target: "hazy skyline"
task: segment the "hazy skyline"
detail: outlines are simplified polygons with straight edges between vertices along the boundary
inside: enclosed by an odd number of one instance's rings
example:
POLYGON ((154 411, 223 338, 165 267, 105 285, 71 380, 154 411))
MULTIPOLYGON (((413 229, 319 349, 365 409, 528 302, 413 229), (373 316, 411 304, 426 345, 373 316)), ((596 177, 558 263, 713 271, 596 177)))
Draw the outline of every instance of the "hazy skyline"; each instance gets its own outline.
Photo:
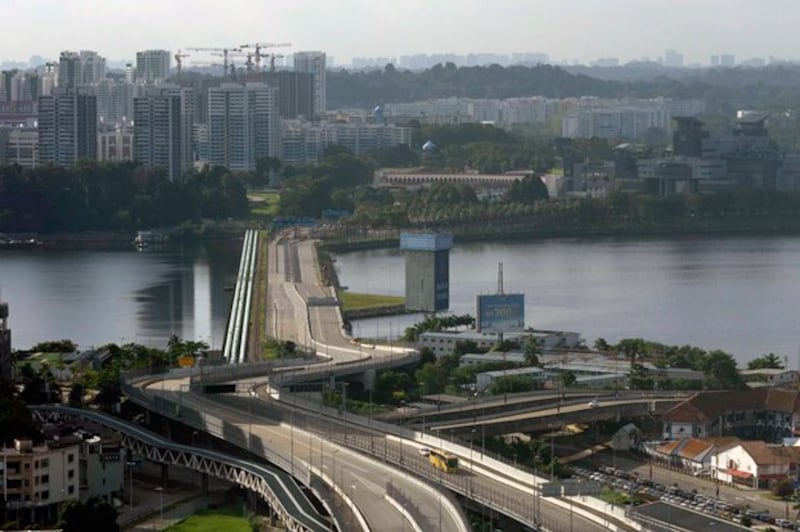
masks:
POLYGON ((336 64, 348 64, 353 57, 397 57, 418 53, 521 52, 544 52, 553 60, 586 62, 601 57, 617 57, 623 62, 644 57, 656 60, 668 47, 683 53, 685 63, 708 63, 710 54, 734 53, 738 61, 754 57, 799 58, 793 26, 800 15, 800 3, 795 0, 769 0, 758 4, 749 0, 674 0, 658 3, 635 0, 567 0, 563 2, 532 0, 352 0, 348 1, 304 0, 229 0, 225 2, 205 0, 0 0, 0 18, 8 28, 0 34, 0 60, 27 61, 33 54, 55 59, 62 50, 94 49, 110 60, 134 59, 136 50, 159 48, 175 51, 192 47, 232 47, 249 42, 291 42, 293 47, 281 51, 321 50, 336 58, 336 64))

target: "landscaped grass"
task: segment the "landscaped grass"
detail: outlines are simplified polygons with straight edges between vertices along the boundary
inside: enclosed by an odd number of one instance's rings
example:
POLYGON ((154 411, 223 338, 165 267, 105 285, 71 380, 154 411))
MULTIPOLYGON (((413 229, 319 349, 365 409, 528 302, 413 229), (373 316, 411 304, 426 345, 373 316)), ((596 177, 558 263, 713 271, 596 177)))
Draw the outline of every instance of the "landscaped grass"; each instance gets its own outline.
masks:
POLYGON ((252 192, 247 195, 250 203, 250 215, 252 219, 262 219, 271 218, 277 215, 279 203, 279 194, 274 192, 252 192))
POLYGON ((165 531, 172 532, 215 532, 219 531, 232 532, 251 532, 251 526, 247 519, 243 518, 241 510, 237 507, 224 507, 219 509, 209 510, 203 510, 172 526, 168 527, 165 531))
POLYGON ((346 291, 339 291, 338 296, 341 302, 343 311, 359 310, 369 308, 376 308, 390 306, 403 305, 405 301, 404 297, 394 296, 367 294, 363 294, 346 291))

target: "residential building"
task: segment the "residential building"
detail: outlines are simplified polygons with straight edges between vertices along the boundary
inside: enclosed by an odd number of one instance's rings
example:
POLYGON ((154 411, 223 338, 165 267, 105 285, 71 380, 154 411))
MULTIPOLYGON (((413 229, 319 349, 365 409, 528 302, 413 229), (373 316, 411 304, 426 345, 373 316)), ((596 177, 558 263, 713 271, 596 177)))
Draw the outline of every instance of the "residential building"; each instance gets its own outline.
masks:
POLYGON ((124 451, 121 446, 121 436, 109 431, 105 431, 101 434, 91 434, 84 432, 77 432, 84 438, 80 449, 80 497, 83 499, 94 496, 102 497, 111 502, 112 496, 120 494, 123 490, 124 472, 124 451))
POLYGON ((314 116, 320 115, 326 112, 327 108, 326 97, 326 53, 318 51, 306 51, 302 52, 295 52, 293 56, 295 72, 308 73, 313 74, 314 92, 314 116))
POLYGON ((69 436, 50 440, 44 444, 34 446, 30 439, 15 439, 13 448, 0 448, 0 484, 3 488, 1 495, 6 511, 23 511, 23 520, 29 517, 31 523, 45 515, 52 520, 56 515, 57 505, 68 500, 77 500, 79 496, 79 470, 80 438, 76 436, 69 436))
POLYGON ((306 72, 300 72, 282 70, 271 72, 265 72, 260 75, 267 85, 278 88, 278 109, 281 119, 296 119, 302 117, 310 119, 314 118, 316 105, 314 74, 306 72))
POLYGON ((125 121, 130 121, 133 117, 133 103, 135 91, 134 85, 123 80, 116 80, 107 78, 93 85, 91 91, 97 96, 97 114, 99 123, 108 126, 113 126, 121 123, 125 121))
POLYGON ((655 459, 663 461, 672 466, 682 468, 694 472, 710 469, 713 454, 718 448, 713 441, 693 438, 683 438, 674 440, 655 448, 653 455, 655 459))
POLYGON ((282 151, 284 163, 301 166, 316 163, 321 157, 326 147, 335 144, 344 146, 357 155, 364 154, 372 150, 400 145, 411 145, 411 128, 398 126, 361 123, 311 122, 303 120, 283 120, 282 125, 282 151))
POLYGON ((247 82, 245 83, 225 83, 218 87, 209 89, 208 108, 209 163, 213 165, 223 166, 233 171, 253 171, 258 160, 266 156, 281 157, 281 142, 280 119, 278 114, 277 89, 262 83, 247 82))
POLYGON ((711 472, 713 477, 722 482, 733 484, 739 484, 754 488, 769 489, 776 483, 784 479, 788 479, 793 482, 798 481, 798 464, 800 460, 800 447, 787 447, 780 445, 770 445, 762 441, 742 441, 722 448, 711 457, 711 472))
POLYGON ((97 153, 99 161, 108 162, 133 161, 133 139, 134 141, 133 128, 129 125, 124 123, 118 124, 111 128, 101 129, 98 133, 98 144, 97 153))
POLYGON ((147 83, 163 83, 170 75, 171 52, 167 50, 144 50, 136 53, 135 79, 140 82, 147 83))
POLYGON ((8 128, 0 127, 0 163, 5 165, 14 164, 24 167, 32 168, 39 165, 39 136, 38 129, 34 127, 20 127, 8 128))
POLYGON ((49 163, 69 167, 74 166, 80 159, 96 160, 97 150, 97 107, 96 96, 89 94, 82 90, 58 87, 50 96, 39 97, 39 158, 42 163, 49 163))
POLYGON ((11 334, 11 331, 8 325, 9 309, 8 303, 0 301, 0 377, 11 380, 12 376, 11 334))
POLYGON ((783 438, 800 434, 800 391, 777 388, 762 388, 740 391, 703 392, 698 393, 662 414, 663 436, 666 440, 687 437, 734 436, 749 439, 762 439, 768 441, 779 441, 783 438))
POLYGON ((191 89, 184 89, 174 85, 159 85, 147 88, 144 96, 134 98, 133 150, 133 160, 151 167, 160 167, 167 171, 169 179, 173 181, 179 180, 184 173, 192 167, 192 147, 193 99, 191 89))
POLYGON ((797 370, 777 369, 766 369, 742 370, 739 372, 751 388, 765 386, 775 386, 792 385, 798 382, 800 374, 797 370))
POLYGON ((65 51, 61 52, 59 61, 57 81, 58 86, 64 88, 75 88, 88 86, 98 82, 106 77, 106 60, 96 52, 83 50, 79 52, 65 51))

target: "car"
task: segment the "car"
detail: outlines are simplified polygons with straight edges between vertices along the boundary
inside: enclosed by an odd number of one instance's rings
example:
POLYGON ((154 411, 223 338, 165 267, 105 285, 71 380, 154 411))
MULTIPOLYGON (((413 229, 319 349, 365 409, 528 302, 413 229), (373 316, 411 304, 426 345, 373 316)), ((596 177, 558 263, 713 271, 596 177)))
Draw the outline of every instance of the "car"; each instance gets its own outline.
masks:
POLYGON ((430 448, 424 447, 422 447, 418 449, 419 454, 424 457, 428 457, 431 451, 430 448))
POLYGON ((587 403, 590 408, 595 408, 598 406, 598 402, 597 399, 593 399, 587 403))

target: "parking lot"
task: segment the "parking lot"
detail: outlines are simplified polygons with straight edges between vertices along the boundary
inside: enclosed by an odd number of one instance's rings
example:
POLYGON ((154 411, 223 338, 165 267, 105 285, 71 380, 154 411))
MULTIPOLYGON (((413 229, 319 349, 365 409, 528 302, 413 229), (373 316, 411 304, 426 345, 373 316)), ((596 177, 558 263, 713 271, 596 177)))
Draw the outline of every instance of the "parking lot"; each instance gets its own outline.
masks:
MULTIPOLYGON (((576 476, 599 482, 610 488, 628 495, 639 502, 659 502, 647 506, 657 508, 652 512, 659 513, 659 508, 679 508, 689 513, 691 518, 695 516, 716 518, 729 523, 737 530, 741 529, 740 525, 746 516, 755 525, 763 524, 790 530, 800 530, 800 522, 774 516, 765 511, 739 507, 714 497, 682 489, 676 486, 669 486, 643 478, 636 474, 606 466, 601 466, 595 470, 579 467, 573 467, 576 476)), ((703 528, 688 527, 692 530, 699 530, 703 528)))

